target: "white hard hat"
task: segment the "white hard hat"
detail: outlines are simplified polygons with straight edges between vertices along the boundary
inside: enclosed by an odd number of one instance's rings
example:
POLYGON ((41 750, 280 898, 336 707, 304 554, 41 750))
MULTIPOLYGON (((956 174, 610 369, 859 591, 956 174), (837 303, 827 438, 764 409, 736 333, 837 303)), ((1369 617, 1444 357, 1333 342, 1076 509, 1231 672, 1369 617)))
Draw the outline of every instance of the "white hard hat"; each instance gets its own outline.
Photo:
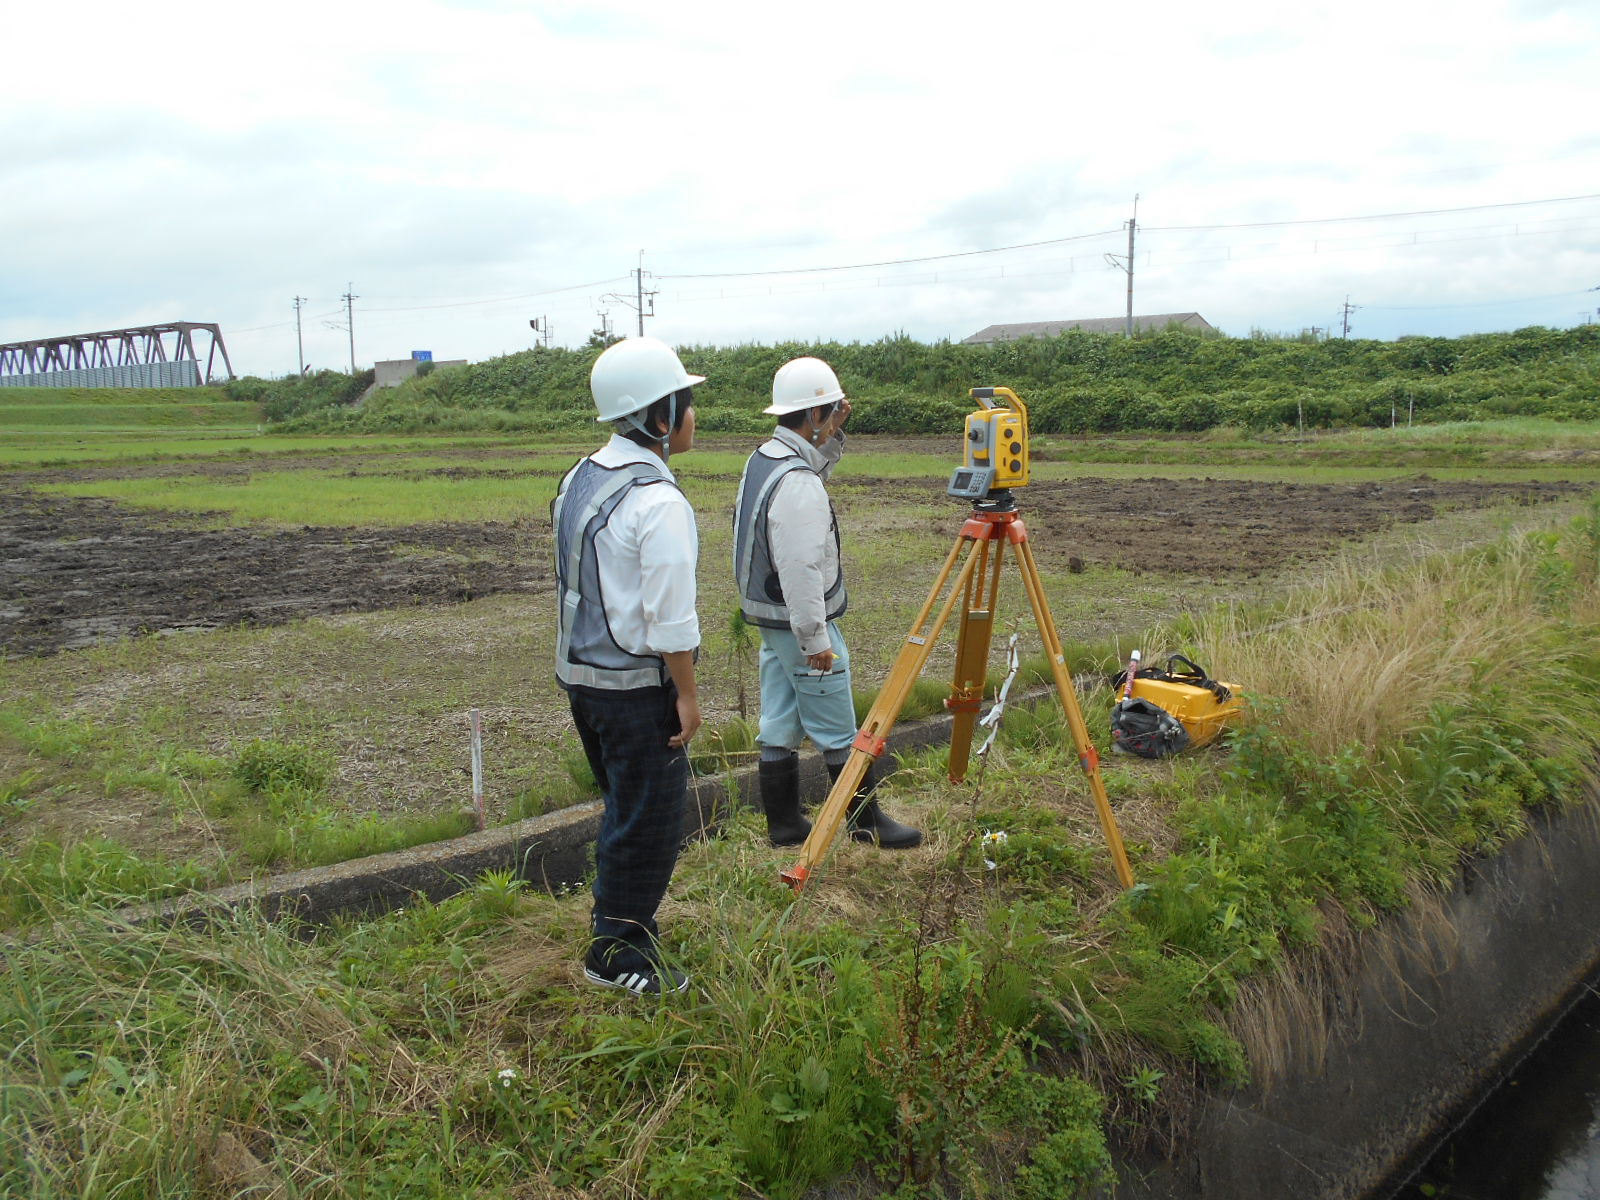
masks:
POLYGON ((608 347, 597 359, 591 371, 590 384, 599 422, 615 421, 646 409, 657 400, 704 381, 704 377, 687 373, 674 350, 663 342, 652 337, 630 337, 608 347))
POLYGON ((781 416, 818 406, 833 404, 846 398, 836 374, 826 362, 814 357, 802 357, 791 360, 778 369, 774 377, 772 395, 773 403, 762 412, 781 416))

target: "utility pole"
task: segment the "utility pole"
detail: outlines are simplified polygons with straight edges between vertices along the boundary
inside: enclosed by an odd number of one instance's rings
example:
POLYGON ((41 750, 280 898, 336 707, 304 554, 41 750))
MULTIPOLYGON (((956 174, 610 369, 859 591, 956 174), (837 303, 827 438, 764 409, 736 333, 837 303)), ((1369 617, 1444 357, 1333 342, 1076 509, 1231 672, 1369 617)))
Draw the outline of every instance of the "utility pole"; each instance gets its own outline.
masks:
POLYGON ((347 326, 349 333, 350 363, 350 372, 353 377, 356 373, 356 364, 353 335, 353 299, 358 298, 353 292, 353 283, 347 283, 347 292, 341 297, 345 303, 347 311, 347 326))
POLYGON ((1133 298, 1134 254, 1137 206, 1139 197, 1136 193, 1134 200, 1134 216, 1125 222, 1128 232, 1128 249, 1126 259, 1109 253, 1104 256, 1108 265, 1124 270, 1127 274, 1125 335, 1131 339, 1134 335, 1133 298))
POLYGON ((303 377, 305 370, 305 361, 303 349, 303 340, 301 320, 301 314, 302 308, 307 298, 301 297, 297 295, 294 299, 294 307, 296 315, 297 347, 297 368, 295 374, 303 377))
POLYGON ((638 316, 638 333, 641 338, 644 334, 644 317, 643 288, 642 279, 643 275, 642 258, 642 250, 640 264, 634 271, 636 283, 636 305, 638 316))
POLYGON ((601 297, 602 301, 613 301, 625 304, 637 311, 637 326, 639 336, 644 336, 644 320, 646 316, 655 317, 654 298, 658 293, 654 291, 646 292, 643 287, 643 258, 644 250, 639 253, 639 266, 629 273, 634 274, 636 285, 635 294, 631 297, 615 293, 607 294, 601 297), (645 300, 650 301, 647 309, 645 300))
POLYGON ((1134 335, 1133 292, 1136 218, 1139 195, 1135 194, 1133 214, 1127 222, 1128 234, 1126 336, 1131 339, 1134 335))
POLYGON ((1350 316, 1357 306, 1350 305, 1348 294, 1342 307, 1342 337, 1348 340, 1349 332, 1349 326, 1350 316))
POLYGON ((548 349, 550 342, 550 324, 546 315, 529 321, 530 328, 541 337, 543 346, 548 349))

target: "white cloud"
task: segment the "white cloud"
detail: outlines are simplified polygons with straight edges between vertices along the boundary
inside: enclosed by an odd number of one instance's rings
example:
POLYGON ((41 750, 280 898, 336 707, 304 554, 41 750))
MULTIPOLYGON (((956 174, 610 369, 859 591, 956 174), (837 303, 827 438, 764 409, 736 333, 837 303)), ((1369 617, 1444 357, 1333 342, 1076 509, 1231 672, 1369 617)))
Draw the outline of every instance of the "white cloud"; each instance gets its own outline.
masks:
MULTIPOLYGON (((1316 11, 1257 0, 1201 8, 1172 1, 1121 10, 997 2, 978 9, 821 0, 793 12, 726 0, 537 2, 466 0, 280 4, 269 10, 179 4, 161 12, 71 0, 11 15, 11 44, 51 49, 10 58, 0 88, 10 270, 0 289, 0 339, 11 340, 177 318, 220 321, 239 369, 272 374, 294 367, 293 296, 307 296, 306 355, 318 366, 348 363, 339 295, 353 287, 358 360, 403 356, 416 347, 476 359, 529 344, 528 317, 549 316, 559 343, 583 341, 607 292, 628 291, 641 248, 660 293, 652 332, 686 342, 964 335, 992 322, 1121 313, 1126 277, 1103 260, 1127 249, 1122 225, 1140 195, 1135 307, 1141 311, 1198 310, 1233 333, 1327 324, 1349 294, 1357 333, 1390 337, 1426 321, 1442 332, 1578 320, 1600 284, 1600 201, 1312 226, 1186 229, 1463 208, 1592 192, 1600 146, 1588 114, 1600 63, 1594 6, 1522 0, 1464 0, 1449 11, 1365 0, 1316 11), (704 280, 684 276, 890 262, 1095 233, 1103 239, 867 270, 704 280)), ((632 329, 632 310, 611 301, 612 322, 632 329)))

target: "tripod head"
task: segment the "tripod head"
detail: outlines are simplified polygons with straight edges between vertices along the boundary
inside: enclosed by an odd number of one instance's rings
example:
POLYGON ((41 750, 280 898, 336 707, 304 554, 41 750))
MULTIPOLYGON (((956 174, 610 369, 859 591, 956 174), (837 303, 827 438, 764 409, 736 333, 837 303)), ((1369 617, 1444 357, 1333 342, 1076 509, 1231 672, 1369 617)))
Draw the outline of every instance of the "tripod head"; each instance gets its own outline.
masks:
POLYGON ((1008 489, 1029 483, 1029 437, 1026 405, 1008 387, 971 388, 968 395, 979 404, 979 409, 965 418, 964 463, 954 471, 946 492, 953 497, 972 500, 980 508, 988 507, 998 511, 1015 507, 1008 489))

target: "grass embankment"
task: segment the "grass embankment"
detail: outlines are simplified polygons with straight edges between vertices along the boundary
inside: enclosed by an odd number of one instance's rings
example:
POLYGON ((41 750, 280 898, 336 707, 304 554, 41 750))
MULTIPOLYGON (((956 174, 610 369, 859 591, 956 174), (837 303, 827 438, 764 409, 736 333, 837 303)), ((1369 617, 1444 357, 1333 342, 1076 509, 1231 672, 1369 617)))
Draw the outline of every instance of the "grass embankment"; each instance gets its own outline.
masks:
POLYGON ((226 398, 219 388, 166 389, 98 388, 0 388, 0 428, 7 430, 7 459, 19 451, 25 453, 35 446, 78 442, 88 438, 100 439, 160 435, 236 436, 258 433, 263 416, 259 404, 226 398))
MULTIPOLYGON (((325 930, 310 939, 240 917, 202 931, 108 928, 97 908, 50 902, 51 933, 6 949, 9 985, 0 998, 0 1182, 16 1196, 175 1196, 277 1184, 305 1196, 549 1195, 789 1196, 843 1175, 865 1191, 934 1196, 955 1186, 1018 1198, 1087 1195, 1106 1178, 1113 1139, 1178 1129, 1192 1087, 1248 1077, 1252 1064, 1230 1028, 1239 986, 1338 927, 1367 925, 1524 829, 1534 809, 1576 799, 1600 721, 1599 507, 1569 526, 1397 564, 1355 554, 1339 569, 1265 607, 1233 606, 1153 636, 1147 645, 1202 646, 1236 678, 1267 680, 1230 751, 1103 765, 1135 861, 1136 888, 1118 893, 1059 716, 1015 710, 968 785, 948 785, 933 754, 898 775, 887 803, 929 831, 924 848, 897 856, 846 843, 798 899, 776 882, 787 853, 766 849, 753 816, 684 854, 663 919, 672 952, 698 983, 691 995, 661 1004, 624 1001, 574 986, 587 898, 530 894, 506 878, 486 877, 457 899, 325 930)), ((1102 688, 1084 700, 1090 728, 1103 728, 1111 696, 1102 688)))
MULTIPOLYGON (((1536 328, 1455 338, 1404 338, 1394 342, 1211 336, 1173 330, 1126 337, 1078 332, 988 345, 922 344, 900 335, 875 342, 685 347, 680 350, 687 368, 708 378, 696 391, 700 428, 708 432, 758 432, 771 424, 762 415, 776 367, 796 355, 816 354, 833 364, 858 407, 852 424, 860 432, 916 434, 960 427, 970 386, 1009 385, 1029 404, 1034 433, 1197 432, 1219 427, 1308 430, 1537 416, 1566 420, 1600 418, 1595 376, 1600 364, 1600 326, 1581 326, 1567 330, 1536 328)), ((591 419, 586 377, 598 351, 538 349, 442 370, 375 393, 359 408, 351 406, 348 378, 329 373, 307 380, 242 380, 228 386, 230 395, 259 402, 270 419, 300 431, 358 430, 575 431, 591 419)))

